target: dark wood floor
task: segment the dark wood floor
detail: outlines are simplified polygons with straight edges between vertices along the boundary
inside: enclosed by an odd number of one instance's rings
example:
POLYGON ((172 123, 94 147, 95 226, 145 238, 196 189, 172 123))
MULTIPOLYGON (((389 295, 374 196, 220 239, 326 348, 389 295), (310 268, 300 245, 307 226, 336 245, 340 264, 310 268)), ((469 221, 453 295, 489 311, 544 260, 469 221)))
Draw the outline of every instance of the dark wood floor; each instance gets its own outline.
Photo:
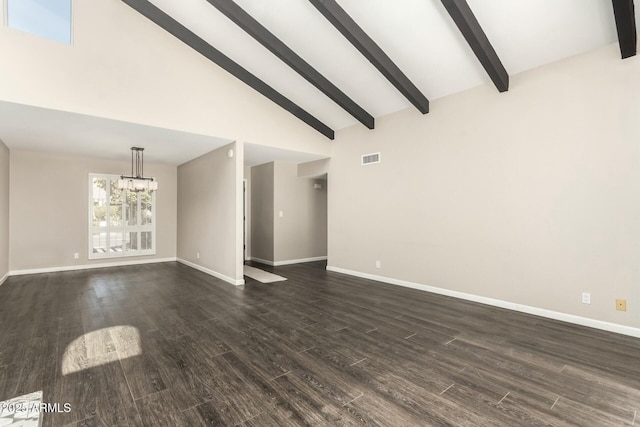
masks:
POLYGON ((236 288, 181 264, 164 264, 12 277, 0 288, 0 401, 40 390, 48 403, 71 403, 72 412, 45 414, 45 426, 125 425, 170 426, 227 425, 257 426, 288 425, 476 425, 499 426, 550 425, 613 426, 640 424, 640 340, 404 288, 364 280, 325 271, 322 262, 268 269, 288 278, 286 282, 262 284, 249 279, 245 287, 236 288))

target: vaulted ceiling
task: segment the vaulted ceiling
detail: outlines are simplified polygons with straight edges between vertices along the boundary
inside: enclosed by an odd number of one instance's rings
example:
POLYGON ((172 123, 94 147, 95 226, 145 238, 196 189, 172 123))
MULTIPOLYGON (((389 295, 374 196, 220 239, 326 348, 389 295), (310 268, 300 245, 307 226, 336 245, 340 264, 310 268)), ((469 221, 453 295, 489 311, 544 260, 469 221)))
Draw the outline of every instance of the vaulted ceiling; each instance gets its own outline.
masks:
POLYGON ((620 40, 621 57, 634 56, 636 51, 636 12, 630 0, 354 0, 122 0, 185 43, 185 49, 193 48, 328 137, 333 138, 333 132, 358 123, 371 129, 375 128, 375 118, 410 107, 418 114, 427 114, 432 100, 491 81, 496 85, 496 97, 509 88, 509 76, 620 40))

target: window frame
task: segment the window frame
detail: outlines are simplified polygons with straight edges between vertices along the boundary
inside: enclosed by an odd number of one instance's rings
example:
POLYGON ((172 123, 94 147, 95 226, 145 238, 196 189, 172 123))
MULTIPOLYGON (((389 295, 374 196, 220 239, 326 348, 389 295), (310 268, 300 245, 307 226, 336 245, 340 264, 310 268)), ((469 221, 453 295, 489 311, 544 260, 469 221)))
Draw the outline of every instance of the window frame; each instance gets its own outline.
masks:
POLYGON ((29 34, 36 37, 69 46, 74 46, 74 38, 75 6, 75 0, 69 0, 70 9, 69 22, 69 41, 68 43, 57 40, 31 32, 12 27, 9 24, 9 0, 0 0, 2 3, 2 25, 8 29, 18 31, 24 33, 29 34))
POLYGON ((151 221, 151 225, 141 225, 142 211, 141 206, 142 202, 141 197, 137 196, 137 201, 136 226, 128 226, 126 223, 127 211, 126 194, 129 190, 122 190, 122 226, 112 226, 110 222, 110 211, 111 181, 116 182, 120 179, 120 175, 108 174, 90 173, 88 181, 88 213, 87 217, 88 221, 88 259, 100 259, 121 258, 156 255, 157 243, 157 233, 156 229, 157 213, 157 200, 155 191, 150 192, 151 196, 151 208, 152 212, 151 221), (93 227, 93 195, 93 185, 94 179, 103 179, 107 180, 106 191, 105 197, 107 202, 105 210, 106 225, 101 227, 93 227), (126 233, 136 232, 138 237, 137 240, 138 249, 118 252, 112 252, 109 240, 112 233, 117 233, 119 232, 123 233, 123 241, 126 233), (106 233, 106 239, 107 251, 103 253, 93 253, 93 235, 94 232, 106 233), (142 241, 142 232, 151 232, 151 249, 144 250, 140 249, 142 241))

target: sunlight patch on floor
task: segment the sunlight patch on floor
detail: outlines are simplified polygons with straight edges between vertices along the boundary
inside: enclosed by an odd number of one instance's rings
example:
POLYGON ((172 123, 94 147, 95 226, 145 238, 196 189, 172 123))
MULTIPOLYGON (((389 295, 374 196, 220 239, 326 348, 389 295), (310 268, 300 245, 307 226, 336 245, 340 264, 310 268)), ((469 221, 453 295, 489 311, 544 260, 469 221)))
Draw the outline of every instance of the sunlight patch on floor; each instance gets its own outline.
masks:
POLYGON ((16 426, 27 427, 37 427, 41 426, 41 413, 40 409, 42 401, 42 391, 38 391, 33 393, 21 396, 8 400, 0 402, 0 427, 16 426))
POLYGON ((87 369, 118 361, 119 360, 137 356, 142 354, 142 350, 140 336, 138 329, 131 326, 115 326, 86 333, 69 344, 65 350, 62 360, 61 370, 63 375, 67 375, 87 369))

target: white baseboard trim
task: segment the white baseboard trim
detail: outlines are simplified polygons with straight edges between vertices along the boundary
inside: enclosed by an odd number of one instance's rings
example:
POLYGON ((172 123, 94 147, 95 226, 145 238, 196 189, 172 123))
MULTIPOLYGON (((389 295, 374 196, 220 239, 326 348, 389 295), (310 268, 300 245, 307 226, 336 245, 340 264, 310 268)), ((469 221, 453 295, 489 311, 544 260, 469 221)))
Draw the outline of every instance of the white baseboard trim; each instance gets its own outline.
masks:
POLYGON ((255 257, 248 257, 247 260, 250 261, 254 261, 265 264, 271 266, 279 266, 296 264, 309 262, 322 261, 327 260, 327 256, 316 257, 299 259, 280 261, 270 261, 255 257))
POLYGON ((326 269, 330 271, 381 282, 415 289, 484 304, 552 319, 630 336, 640 338, 640 328, 636 328, 618 324, 597 320, 569 314, 490 298, 421 284, 382 276, 359 272, 337 267, 327 266, 326 269))
POLYGON ((9 273, 8 273, 4 275, 5 276, 0 279, 0 286, 4 283, 9 276, 9 273))
POLYGON ((274 266, 279 266, 296 264, 303 263, 320 261, 324 261, 327 260, 327 256, 321 256, 319 257, 315 257, 299 259, 280 261, 278 261, 274 262, 274 266))
POLYGON ((244 279, 237 280, 217 272, 199 265, 193 263, 177 257, 177 262, 181 263, 195 269, 227 282, 236 286, 240 286, 246 284, 244 279))
POLYGON ((170 258, 164 258, 143 260, 114 262, 110 263, 92 264, 69 266, 36 269, 18 270, 11 271, 7 274, 10 276, 15 276, 59 272, 91 269, 127 266, 149 264, 169 262, 175 262, 177 258, 174 257, 170 258))
POLYGON ((246 261, 254 261, 267 265, 271 266, 275 266, 274 262, 272 261, 259 258, 255 257, 247 257, 246 261))

